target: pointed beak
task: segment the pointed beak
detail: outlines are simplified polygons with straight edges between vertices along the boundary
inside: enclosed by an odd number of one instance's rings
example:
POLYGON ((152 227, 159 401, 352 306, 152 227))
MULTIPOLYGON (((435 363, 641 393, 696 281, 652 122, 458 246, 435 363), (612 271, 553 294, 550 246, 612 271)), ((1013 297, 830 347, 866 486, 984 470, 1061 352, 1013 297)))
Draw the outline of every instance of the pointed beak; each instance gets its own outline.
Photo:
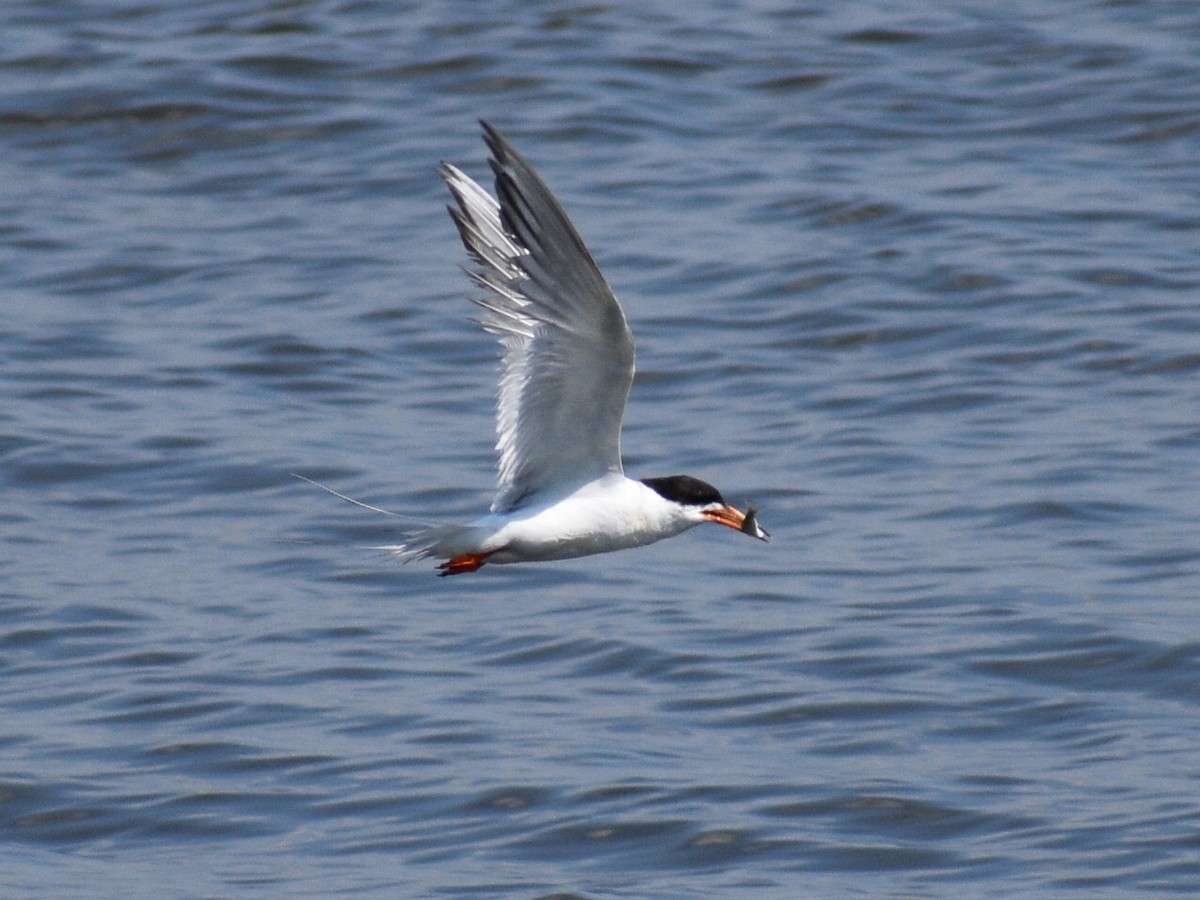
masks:
POLYGON ((703 516, 709 521, 732 528, 760 540, 770 542, 770 534, 757 523, 757 511, 750 506, 745 514, 731 506, 725 506, 718 509, 704 512, 703 516))

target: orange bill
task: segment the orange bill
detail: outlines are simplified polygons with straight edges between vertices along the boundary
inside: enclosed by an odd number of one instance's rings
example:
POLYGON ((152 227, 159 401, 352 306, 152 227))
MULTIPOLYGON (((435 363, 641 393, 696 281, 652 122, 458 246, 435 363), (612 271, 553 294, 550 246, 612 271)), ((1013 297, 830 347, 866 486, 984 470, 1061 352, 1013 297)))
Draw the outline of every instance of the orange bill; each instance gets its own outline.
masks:
POLYGON ((770 542, 770 534, 757 523, 757 511, 751 506, 745 514, 729 505, 703 513, 704 517, 709 521, 732 528, 764 542, 770 542))

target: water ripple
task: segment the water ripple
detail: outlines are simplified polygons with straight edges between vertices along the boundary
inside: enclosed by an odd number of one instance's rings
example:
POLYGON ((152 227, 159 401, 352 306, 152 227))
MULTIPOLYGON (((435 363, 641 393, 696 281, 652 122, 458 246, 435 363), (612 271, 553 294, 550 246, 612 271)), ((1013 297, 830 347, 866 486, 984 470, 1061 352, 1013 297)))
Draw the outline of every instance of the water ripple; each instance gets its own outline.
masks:
POLYGON ((138 5, 11 4, 0 8, 3 282, 0 613, 0 830, 9 846, 2 881, 17 896, 286 896, 680 897, 992 894, 1042 897, 1197 893, 1194 714, 1200 666, 1195 630, 1197 386, 1196 12, 1190 4, 1081 3, 994 16, 968 4, 505 6, 357 5, 150 3, 138 5), (624 444, 631 475, 688 471, 759 507, 776 540, 768 549, 706 528, 637 552, 446 580, 364 548, 395 540, 394 524, 294 481, 300 471, 373 504, 429 520, 471 516, 487 507, 492 481, 495 342, 474 326, 435 163, 448 159, 486 178, 476 117, 504 127, 560 193, 625 305, 640 349, 624 444))

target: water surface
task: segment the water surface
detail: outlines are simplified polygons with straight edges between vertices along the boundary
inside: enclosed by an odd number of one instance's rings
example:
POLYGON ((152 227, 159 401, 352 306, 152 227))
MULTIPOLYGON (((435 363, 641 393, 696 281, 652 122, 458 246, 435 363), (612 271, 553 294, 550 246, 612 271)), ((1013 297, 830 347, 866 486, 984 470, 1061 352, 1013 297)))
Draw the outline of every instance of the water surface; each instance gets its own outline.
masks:
POLYGON ((956 3, 478 5, 10 3, 0 14, 1 367, 0 882, 6 896, 292 896, 667 897, 1195 895, 1200 886, 1198 545, 1200 204, 1196 194, 1200 13, 1191 3, 956 3), (444 579, 356 548, 392 538, 391 523, 291 479, 299 471, 368 502, 429 519, 472 517, 490 502, 495 346, 474 327, 437 161, 485 174, 477 117, 502 127, 556 188, 624 302, 640 348, 624 444, 631 475, 695 474, 761 509, 770 547, 713 528, 625 554, 444 579))

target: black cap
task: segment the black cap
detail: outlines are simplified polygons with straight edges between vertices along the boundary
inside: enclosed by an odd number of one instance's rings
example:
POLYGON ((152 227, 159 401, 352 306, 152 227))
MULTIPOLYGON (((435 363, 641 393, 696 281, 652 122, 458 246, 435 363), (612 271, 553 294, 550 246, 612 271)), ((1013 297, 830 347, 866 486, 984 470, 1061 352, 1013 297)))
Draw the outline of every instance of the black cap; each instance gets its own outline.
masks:
POLYGON ((641 480, 642 482, 664 498, 684 505, 697 506, 705 506, 715 503, 726 505, 726 501, 715 487, 699 479, 686 475, 675 475, 641 480))

